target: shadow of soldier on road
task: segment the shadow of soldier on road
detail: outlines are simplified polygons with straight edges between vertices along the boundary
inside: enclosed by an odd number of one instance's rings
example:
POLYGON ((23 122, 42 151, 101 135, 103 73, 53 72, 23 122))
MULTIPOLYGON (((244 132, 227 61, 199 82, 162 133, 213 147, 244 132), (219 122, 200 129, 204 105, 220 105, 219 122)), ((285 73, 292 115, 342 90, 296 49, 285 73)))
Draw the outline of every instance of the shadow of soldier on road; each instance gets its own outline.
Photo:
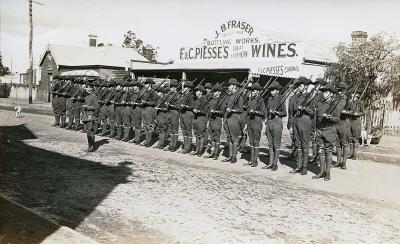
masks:
MULTIPOLYGON (((121 162, 116 166, 104 165, 98 162, 77 158, 39 148, 26 144, 23 140, 38 139, 24 124, 16 126, 0 126, 0 135, 8 139, 0 141, 0 192, 12 200, 20 204, 44 215, 61 224, 74 229, 111 193, 116 186, 128 182, 127 178, 132 174, 132 170, 128 166, 133 162, 121 162)), ((20 229, 0 229, 0 239, 9 240, 16 238, 23 243, 39 243, 56 230, 52 228, 47 229, 41 233, 36 233, 34 241, 26 230, 20 229)), ((7 209, 0 208, 0 218, 9 223, 16 220, 13 215, 4 214, 7 209)), ((106 138, 97 142, 98 147, 109 142, 106 138)))

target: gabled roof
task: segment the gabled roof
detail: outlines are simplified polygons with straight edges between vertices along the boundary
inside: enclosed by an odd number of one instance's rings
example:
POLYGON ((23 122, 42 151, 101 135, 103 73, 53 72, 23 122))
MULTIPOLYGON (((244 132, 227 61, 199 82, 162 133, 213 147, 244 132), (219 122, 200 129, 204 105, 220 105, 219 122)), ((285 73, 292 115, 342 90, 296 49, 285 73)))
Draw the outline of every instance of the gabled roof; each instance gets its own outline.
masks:
POLYGON ((58 66, 98 66, 121 67, 129 67, 132 59, 138 62, 150 62, 138 53, 135 49, 115 46, 87 47, 79 47, 67 46, 61 45, 49 44, 42 57, 40 61, 40 65, 41 65, 46 55, 46 53, 50 51, 55 61, 58 66))

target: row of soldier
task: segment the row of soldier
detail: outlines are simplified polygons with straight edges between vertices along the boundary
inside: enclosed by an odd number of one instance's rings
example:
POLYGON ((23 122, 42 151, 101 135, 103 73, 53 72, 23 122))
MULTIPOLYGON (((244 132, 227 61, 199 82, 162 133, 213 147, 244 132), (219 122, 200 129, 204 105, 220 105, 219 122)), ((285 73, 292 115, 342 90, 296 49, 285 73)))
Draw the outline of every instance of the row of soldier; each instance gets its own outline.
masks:
POLYGON ((350 88, 342 81, 336 87, 318 78, 309 92, 308 86, 313 83, 305 77, 290 80, 284 87, 272 78, 263 86, 247 79, 241 83, 234 78, 228 79, 226 88, 223 84, 210 85, 210 83, 194 85, 192 81, 171 79, 168 85, 164 85, 165 80, 156 86, 153 78, 146 78, 143 82, 127 79, 120 81, 104 81, 82 77, 59 77, 55 82, 52 89, 53 98, 52 102, 55 116, 55 126, 79 130, 81 117, 87 106, 82 106, 87 96, 91 94, 92 117, 88 119, 85 115, 83 131, 91 130, 93 135, 88 135, 89 149, 93 150, 94 134, 105 136, 149 147, 153 144, 153 135, 158 133, 158 144, 154 147, 168 151, 178 151, 178 131, 180 126, 183 137, 181 153, 202 156, 208 146, 211 152, 205 158, 219 159, 222 127, 225 130, 229 156, 221 161, 236 163, 238 150, 243 149, 248 139, 250 150, 250 161, 244 164, 253 167, 257 166, 262 131, 264 122, 268 143, 269 163, 263 169, 277 170, 281 146, 283 125, 282 118, 288 116, 288 128, 291 132, 293 143, 293 154, 296 155, 298 167, 291 172, 306 175, 309 161, 319 161, 321 172, 312 178, 329 180, 333 148, 336 147, 337 166, 345 169, 350 144, 351 155, 355 155, 361 131, 361 106, 359 98, 362 92, 355 84, 350 88), (195 136, 195 150, 191 151, 193 135, 195 136), (310 144, 312 149, 313 160, 309 160, 310 144), (288 110, 286 108, 286 101, 290 95, 288 110), (145 140, 141 141, 141 134, 145 133, 145 140), (90 129, 88 125, 85 121, 90 121, 90 129), (168 137, 170 142, 166 145, 168 137))

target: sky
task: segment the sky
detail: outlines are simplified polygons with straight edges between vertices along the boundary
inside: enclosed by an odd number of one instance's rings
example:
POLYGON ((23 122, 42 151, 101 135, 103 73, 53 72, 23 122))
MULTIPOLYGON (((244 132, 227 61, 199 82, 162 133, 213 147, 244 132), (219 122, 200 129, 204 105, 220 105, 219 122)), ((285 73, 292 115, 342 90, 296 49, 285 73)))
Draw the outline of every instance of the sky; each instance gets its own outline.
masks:
MULTIPOLYGON (((215 29, 229 19, 241 19, 262 30, 286 33, 310 39, 319 39, 334 43, 351 41, 351 32, 355 30, 367 31, 369 35, 381 32, 400 37, 400 0, 241 0, 168 0, 107 0, 34 0, 45 5, 33 4, 33 13, 34 33, 33 46, 34 64, 38 64, 47 44, 59 44, 73 46, 88 46, 88 34, 97 34, 99 42, 121 45, 123 40, 123 36, 128 30, 132 30, 145 42, 159 48, 159 56, 163 61, 169 58, 177 59, 180 47, 194 46, 201 43, 204 37, 212 37, 215 29)), ((13 72, 25 72, 29 64, 28 48, 29 34, 28 0, 0 0, 0 48, 3 59, 3 64, 11 68, 11 61, 13 72)))

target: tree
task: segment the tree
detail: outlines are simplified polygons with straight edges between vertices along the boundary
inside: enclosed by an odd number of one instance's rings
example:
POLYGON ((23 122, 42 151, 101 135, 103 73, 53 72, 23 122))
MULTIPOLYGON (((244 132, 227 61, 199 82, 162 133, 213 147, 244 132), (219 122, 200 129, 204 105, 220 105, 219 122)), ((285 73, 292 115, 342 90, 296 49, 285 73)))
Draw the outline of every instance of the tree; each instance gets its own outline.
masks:
POLYGON ((124 35, 124 39, 122 45, 124 47, 132 48, 138 51, 139 54, 143 56, 150 61, 155 61, 157 54, 156 50, 153 48, 149 50, 148 46, 152 47, 151 45, 145 45, 143 41, 139 38, 138 38, 136 34, 130 30, 125 34, 124 35), (150 56, 149 53, 153 53, 150 56))
POLYGON ((9 68, 4 66, 2 62, 2 55, 0 50, 0 76, 2 76, 10 74, 10 72, 9 68))
MULTIPOLYGON (((339 43, 335 50, 338 58, 338 62, 327 69, 326 76, 330 81, 335 83, 342 81, 346 82, 351 86, 358 82, 361 84, 358 87, 366 91, 362 98, 366 110, 372 110, 380 108, 379 106, 385 101, 389 94, 393 96, 393 102, 400 100, 400 87, 399 83, 400 65, 400 59, 399 55, 400 47, 398 40, 394 37, 389 37, 381 33, 370 37, 372 38, 359 41, 354 41, 349 44, 343 43, 339 43)), ((369 114, 366 119, 371 122, 371 114, 369 114)), ((371 129, 368 121, 366 126, 371 129)))

